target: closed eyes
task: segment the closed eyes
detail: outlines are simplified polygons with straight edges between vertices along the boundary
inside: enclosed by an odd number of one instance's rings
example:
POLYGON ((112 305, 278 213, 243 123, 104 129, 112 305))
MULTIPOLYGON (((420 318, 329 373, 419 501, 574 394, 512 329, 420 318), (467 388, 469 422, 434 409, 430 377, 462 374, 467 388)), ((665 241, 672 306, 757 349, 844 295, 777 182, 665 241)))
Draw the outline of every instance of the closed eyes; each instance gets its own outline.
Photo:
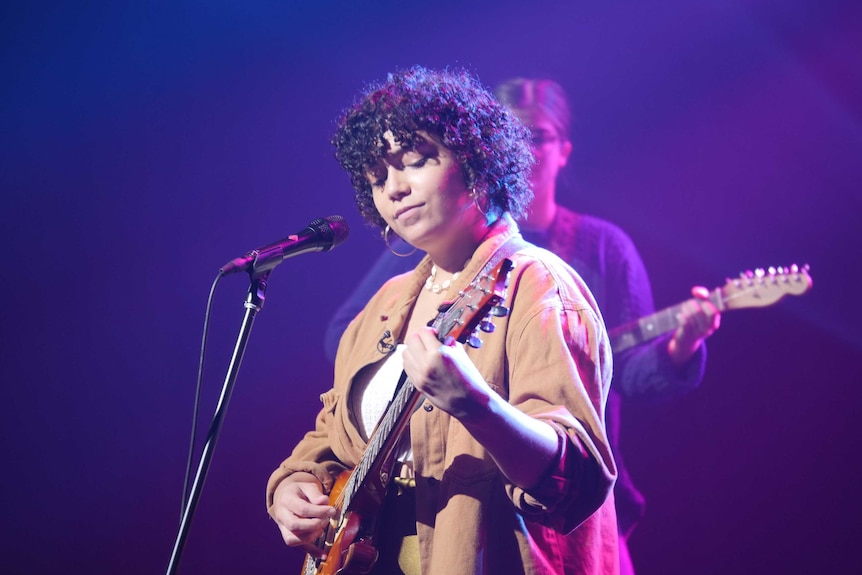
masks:
MULTIPOLYGON (((372 170, 368 173, 368 178, 373 188, 379 188, 385 185, 387 178, 387 170, 381 168, 372 170)), ((429 156, 420 156, 418 159, 409 163, 405 164, 402 167, 394 166, 398 169, 412 168, 413 169, 419 169, 425 166, 431 157, 429 156)))

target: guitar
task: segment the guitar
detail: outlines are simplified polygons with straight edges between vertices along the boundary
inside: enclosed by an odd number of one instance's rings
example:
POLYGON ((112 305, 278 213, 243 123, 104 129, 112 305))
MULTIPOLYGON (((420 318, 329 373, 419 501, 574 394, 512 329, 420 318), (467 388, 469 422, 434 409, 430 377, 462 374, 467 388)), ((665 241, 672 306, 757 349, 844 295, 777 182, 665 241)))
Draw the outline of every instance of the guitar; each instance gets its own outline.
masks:
MULTIPOLYGON (((378 554, 374 546, 374 525, 376 516, 382 505, 390 482, 396 445, 408 426, 409 418, 420 403, 422 396, 402 371, 399 387, 372 435, 359 463, 353 470, 344 472, 338 477, 330 494, 330 504, 336 508, 336 513, 326 530, 314 543, 317 547, 326 551, 326 560, 321 560, 309 554, 305 559, 303 575, 344 575, 368 573, 376 562, 378 554)), ((438 338, 441 342, 450 337, 474 347, 481 346, 476 330, 491 332, 495 327, 488 316, 505 316, 509 311, 500 305, 505 298, 509 275, 513 265, 509 259, 503 259, 487 274, 484 269, 451 304, 447 304, 430 324, 436 328, 438 338)))
MULTIPOLYGON (((719 311, 768 306, 775 303, 786 295, 802 295, 812 288, 812 280, 808 272, 808 266, 799 267, 794 265, 789 268, 771 268, 767 270, 759 269, 753 272, 749 271, 742 273, 739 278, 728 279, 725 285, 710 292, 708 298, 719 311)), ((615 353, 645 342, 678 328, 680 324, 678 316, 683 305, 692 299, 662 310, 609 331, 612 349, 615 353)))

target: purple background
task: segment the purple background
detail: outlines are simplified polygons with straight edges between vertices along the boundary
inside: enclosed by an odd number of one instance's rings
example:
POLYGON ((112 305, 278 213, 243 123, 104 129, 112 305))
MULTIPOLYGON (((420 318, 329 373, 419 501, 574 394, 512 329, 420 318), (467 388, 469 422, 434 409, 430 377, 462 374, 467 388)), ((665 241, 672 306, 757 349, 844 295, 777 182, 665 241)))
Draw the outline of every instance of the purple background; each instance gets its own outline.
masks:
MULTIPOLYGON (((273 272, 265 308, 258 317, 183 558, 181 573, 298 573, 300 554, 284 547, 263 506, 265 478, 310 424, 331 373, 321 351, 324 323, 382 245, 356 215, 347 178, 335 164, 328 142, 336 115, 363 85, 402 65, 466 66, 490 86, 513 75, 554 76, 568 89, 576 112, 575 150, 563 204, 616 221, 632 235, 649 267, 659 307, 680 302, 695 283, 714 287, 747 268, 810 263, 815 289, 771 307, 728 313, 710 344, 706 379, 697 393, 660 406, 629 405, 624 416, 624 452, 650 506, 630 544, 641 574, 862 573, 859 404, 862 382, 862 313, 854 294, 862 276, 862 3, 847 0, 756 0, 533 2, 318 2, 6 3, 0 9, 0 183, 2 187, 2 415, 0 572, 11 573, 153 574, 165 571, 177 526, 203 315, 209 287, 220 264, 299 229, 316 217, 342 213, 352 225, 352 237, 333 252, 292 258, 273 272)), ((248 278, 225 278, 216 296, 205 379, 202 432, 211 415, 241 319, 248 278)))

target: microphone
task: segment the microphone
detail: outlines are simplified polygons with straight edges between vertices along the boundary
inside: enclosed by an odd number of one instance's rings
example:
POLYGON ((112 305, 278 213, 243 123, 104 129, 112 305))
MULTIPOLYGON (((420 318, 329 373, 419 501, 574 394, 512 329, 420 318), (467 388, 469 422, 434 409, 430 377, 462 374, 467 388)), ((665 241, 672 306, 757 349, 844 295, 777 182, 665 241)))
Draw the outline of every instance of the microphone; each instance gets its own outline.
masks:
POLYGON ((382 337, 377 343, 377 351, 382 354, 386 354, 396 347, 396 346, 386 341, 391 338, 391 333, 389 330, 385 330, 382 337))
POLYGON ((316 251, 328 251, 343 242, 349 236, 349 226, 342 216, 337 215, 316 219, 305 228, 299 232, 269 245, 253 250, 242 256, 232 260, 219 269, 222 276, 242 271, 252 271, 260 273, 270 270, 289 258, 301 254, 316 251))

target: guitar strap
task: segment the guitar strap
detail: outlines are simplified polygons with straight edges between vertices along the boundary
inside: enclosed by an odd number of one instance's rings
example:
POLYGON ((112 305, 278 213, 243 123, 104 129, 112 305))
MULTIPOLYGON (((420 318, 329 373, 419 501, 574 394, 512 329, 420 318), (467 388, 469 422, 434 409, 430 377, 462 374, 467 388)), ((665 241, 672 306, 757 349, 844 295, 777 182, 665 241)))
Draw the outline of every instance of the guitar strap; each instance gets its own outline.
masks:
POLYGON ((486 274, 493 270, 499 262, 523 249, 532 245, 524 239, 520 234, 516 234, 505 241, 492 255, 488 262, 479 273, 479 276, 486 274))

